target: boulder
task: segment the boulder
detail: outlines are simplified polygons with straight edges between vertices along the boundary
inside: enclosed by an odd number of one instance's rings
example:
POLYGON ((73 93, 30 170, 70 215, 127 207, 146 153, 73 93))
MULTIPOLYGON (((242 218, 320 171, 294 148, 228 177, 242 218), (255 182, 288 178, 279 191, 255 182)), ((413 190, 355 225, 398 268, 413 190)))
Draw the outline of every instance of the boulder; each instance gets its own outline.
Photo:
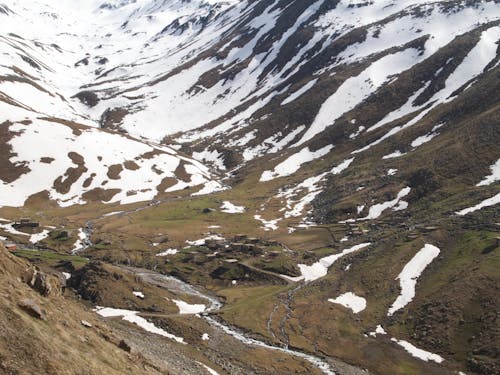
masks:
POLYGON ((43 320, 47 320, 45 314, 40 307, 36 301, 37 300, 31 299, 22 299, 18 304, 21 308, 32 316, 39 319, 43 320))
POLYGON ((47 297, 50 296, 61 295, 62 292, 61 281, 59 278, 45 273, 38 269, 34 268, 29 270, 28 271, 28 279, 27 284, 43 296, 47 297))

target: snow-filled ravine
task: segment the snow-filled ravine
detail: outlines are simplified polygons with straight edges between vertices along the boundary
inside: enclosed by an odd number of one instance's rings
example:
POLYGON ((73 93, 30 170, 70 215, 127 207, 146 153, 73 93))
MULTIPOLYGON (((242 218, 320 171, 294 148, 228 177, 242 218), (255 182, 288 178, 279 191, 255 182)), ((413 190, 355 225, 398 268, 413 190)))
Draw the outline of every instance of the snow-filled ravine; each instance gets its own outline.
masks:
POLYGON ((397 311, 401 309, 411 302, 415 296, 415 291, 417 280, 426 268, 440 253, 440 249, 435 246, 430 244, 426 244, 405 266, 397 278, 400 282, 401 292, 388 311, 388 316, 392 315, 397 311))
POLYGON ((426 351, 422 349, 418 348, 412 344, 404 340, 399 340, 395 338, 391 338, 391 342, 392 341, 396 343, 402 347, 410 354, 414 357, 420 359, 424 361, 433 361, 437 363, 440 363, 444 361, 443 357, 442 357, 437 354, 426 351))

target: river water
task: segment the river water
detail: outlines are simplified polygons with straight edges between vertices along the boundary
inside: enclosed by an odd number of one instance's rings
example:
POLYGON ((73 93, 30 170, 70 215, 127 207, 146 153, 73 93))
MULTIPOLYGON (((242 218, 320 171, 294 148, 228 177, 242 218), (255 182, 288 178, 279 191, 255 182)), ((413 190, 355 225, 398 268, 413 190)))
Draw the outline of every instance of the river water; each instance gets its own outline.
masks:
POLYGON ((202 298, 208 302, 208 306, 202 316, 211 326, 216 328, 233 337, 246 345, 252 346, 256 346, 284 353, 301 358, 309 362, 322 371, 325 375, 334 375, 335 373, 330 364, 323 359, 319 357, 296 350, 272 345, 254 338, 247 337, 246 335, 234 328, 214 319, 208 313, 214 313, 220 310, 223 305, 216 297, 203 292, 184 282, 176 278, 169 276, 160 274, 152 271, 130 267, 123 267, 142 278, 143 281, 166 289, 175 293, 182 293, 202 298))

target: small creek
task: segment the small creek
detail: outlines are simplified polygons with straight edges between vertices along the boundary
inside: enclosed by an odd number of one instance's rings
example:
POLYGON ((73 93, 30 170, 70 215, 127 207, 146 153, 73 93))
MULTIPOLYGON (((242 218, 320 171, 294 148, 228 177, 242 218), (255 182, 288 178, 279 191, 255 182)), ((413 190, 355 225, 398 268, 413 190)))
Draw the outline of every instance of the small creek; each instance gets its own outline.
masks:
POLYGON ((217 298, 208 294, 202 292, 190 285, 176 278, 169 276, 160 274, 152 271, 130 267, 122 267, 142 278, 144 282, 161 287, 173 292, 182 293, 202 298, 208 302, 208 306, 205 312, 202 316, 211 326, 216 328, 233 337, 246 345, 262 347, 271 350, 282 352, 297 357, 301 358, 309 362, 322 371, 324 374, 331 375, 335 374, 330 364, 319 357, 286 347, 275 346, 256 339, 248 337, 244 334, 236 329, 225 324, 213 318, 208 314, 219 311, 223 305, 217 298))

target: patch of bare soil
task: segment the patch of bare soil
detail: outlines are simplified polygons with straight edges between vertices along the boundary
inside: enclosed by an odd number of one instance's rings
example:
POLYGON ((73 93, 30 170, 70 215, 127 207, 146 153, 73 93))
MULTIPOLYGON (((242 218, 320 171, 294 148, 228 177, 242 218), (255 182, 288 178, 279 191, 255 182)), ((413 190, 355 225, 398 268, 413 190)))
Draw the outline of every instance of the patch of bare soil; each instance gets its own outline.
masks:
POLYGON ((100 201, 107 202, 110 200, 117 194, 122 190, 118 189, 108 189, 96 188, 82 194, 82 198, 85 200, 90 201, 100 201))
POLYGON ((120 178, 120 174, 123 170, 123 166, 120 164, 114 164, 109 167, 108 170, 107 174, 108 178, 115 180, 119 180, 120 178))
POLYGON ((7 121, 0 125, 0 143, 2 151, 0 154, 0 176, 2 176, 2 180, 7 183, 10 183, 16 180, 21 176, 29 172, 30 170, 26 163, 17 163, 15 164, 10 161, 10 157, 11 158, 18 155, 12 151, 12 147, 9 143, 10 140, 18 134, 9 130, 9 127, 13 124, 7 121))
POLYGON ((58 192, 62 194, 67 194, 70 190, 73 184, 88 170, 85 166, 85 162, 83 156, 75 152, 69 152, 68 156, 77 167, 72 167, 68 168, 63 176, 59 176, 54 182, 54 189, 58 192))

